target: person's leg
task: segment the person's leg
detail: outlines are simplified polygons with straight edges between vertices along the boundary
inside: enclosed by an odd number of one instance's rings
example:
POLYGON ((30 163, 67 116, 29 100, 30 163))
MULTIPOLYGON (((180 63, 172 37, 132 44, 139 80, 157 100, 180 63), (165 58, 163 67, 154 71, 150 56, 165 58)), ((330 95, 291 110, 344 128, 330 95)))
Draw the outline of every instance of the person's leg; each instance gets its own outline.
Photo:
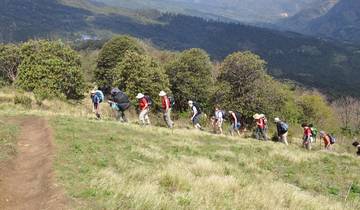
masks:
POLYGON ((172 128, 173 126, 173 122, 171 120, 171 116, 170 118, 171 114, 171 109, 168 109, 168 110, 164 112, 164 119, 168 127, 168 128, 172 128))
POLYGON ((150 125, 151 124, 150 121, 149 115, 150 109, 146 109, 145 112, 144 117, 146 125, 150 125))
POLYGON ((141 110, 139 116, 139 121, 141 125, 144 125, 145 123, 145 118, 146 110, 141 110))
POLYGON ((286 145, 288 145, 287 136, 288 136, 288 132, 287 132, 281 136, 282 142, 286 145))
POLYGON ((223 122, 218 122, 218 129, 219 129, 221 136, 223 134, 222 123, 223 122))
POLYGON ((264 129, 260 129, 261 134, 265 142, 266 141, 268 140, 266 132, 266 131, 265 127, 264 129))
POLYGON ((125 114, 125 111, 120 111, 121 117, 123 121, 124 122, 128 122, 128 120, 125 114))

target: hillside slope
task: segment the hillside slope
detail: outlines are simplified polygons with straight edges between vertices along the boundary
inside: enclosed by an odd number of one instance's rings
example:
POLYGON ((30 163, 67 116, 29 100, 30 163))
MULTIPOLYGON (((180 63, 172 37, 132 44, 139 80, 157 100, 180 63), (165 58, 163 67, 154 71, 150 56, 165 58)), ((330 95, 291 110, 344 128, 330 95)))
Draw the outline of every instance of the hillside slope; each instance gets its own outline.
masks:
POLYGON ((356 0, 341 0, 338 4, 331 9, 327 14, 314 20, 309 23, 308 29, 310 33, 328 37, 360 43, 360 1, 356 0))
POLYGON ((11 1, 5 0, 0 0, 1 4, 0 11, 0 42, 23 41, 29 38, 51 38, 64 37, 71 40, 78 39, 85 35, 90 35, 103 38, 109 37, 115 34, 129 34, 144 39, 148 39, 161 48, 175 50, 181 50, 196 47, 205 49, 215 60, 222 59, 232 52, 242 50, 249 50, 261 55, 269 63, 269 72, 277 78, 294 80, 307 86, 318 88, 332 95, 344 94, 359 95, 360 84, 357 79, 360 75, 358 69, 360 56, 358 47, 346 46, 293 33, 281 32, 238 24, 209 21, 199 18, 181 15, 161 14, 156 11, 129 12, 131 16, 124 13, 106 13, 107 9, 100 6, 97 12, 96 5, 92 4, 92 9, 85 9, 89 6, 80 4, 75 5, 71 0, 66 0, 67 6, 55 0, 15 0, 11 1))

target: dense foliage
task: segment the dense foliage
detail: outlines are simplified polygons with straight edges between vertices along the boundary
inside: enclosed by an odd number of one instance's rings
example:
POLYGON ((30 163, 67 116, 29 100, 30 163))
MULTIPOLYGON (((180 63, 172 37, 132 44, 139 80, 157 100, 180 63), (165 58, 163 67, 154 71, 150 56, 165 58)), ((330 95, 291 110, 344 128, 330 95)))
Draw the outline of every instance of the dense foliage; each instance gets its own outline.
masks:
POLYGON ((200 49, 191 49, 185 51, 181 53, 173 60, 166 64, 166 70, 169 76, 171 85, 171 89, 177 101, 176 108, 180 110, 185 110, 187 107, 187 101, 192 100, 196 101, 201 104, 205 108, 210 108, 210 100, 212 96, 214 83, 212 77, 212 73, 213 67, 209 58, 208 54, 204 51, 200 49))
POLYGON ((34 91, 35 94, 42 99, 50 97, 64 97, 68 99, 81 99, 85 91, 84 77, 80 69, 80 60, 77 53, 60 41, 53 42, 41 40, 43 41, 32 41, 25 43, 21 46, 21 55, 23 59, 18 69, 18 74, 16 82, 17 86, 27 91, 34 91))
POLYGON ((124 56, 122 60, 118 65, 115 70, 116 74, 114 85, 124 91, 133 99, 135 99, 135 97, 138 93, 142 93, 150 96, 154 99, 160 98, 158 95, 161 90, 167 91, 168 93, 169 87, 169 79, 164 70, 159 63, 152 58, 146 55, 142 55, 136 52, 131 51, 127 51, 124 56))
POLYGON ((0 80, 2 80, 8 83, 11 83, 15 81, 17 76, 17 69, 21 62, 21 55, 19 46, 14 44, 9 44, 7 45, 0 45, 0 80))
POLYGON ((95 73, 95 80, 99 87, 103 87, 107 89, 113 85, 114 80, 117 76, 116 73, 115 68, 119 62, 123 60, 127 51, 137 52, 138 53, 142 53, 143 49, 139 46, 137 41, 133 38, 128 36, 117 36, 106 42, 102 48, 99 54, 97 61, 97 68, 94 73, 95 73))

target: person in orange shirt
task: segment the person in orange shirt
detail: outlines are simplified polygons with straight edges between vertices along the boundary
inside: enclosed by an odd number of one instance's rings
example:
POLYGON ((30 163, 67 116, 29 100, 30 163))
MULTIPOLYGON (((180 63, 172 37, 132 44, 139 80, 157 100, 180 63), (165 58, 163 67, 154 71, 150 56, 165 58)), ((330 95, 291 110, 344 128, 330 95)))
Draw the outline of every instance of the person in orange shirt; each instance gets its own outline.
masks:
POLYGON ((138 99, 140 112, 139 116, 140 124, 143 125, 150 125, 150 120, 148 115, 150 110, 150 107, 148 102, 144 95, 141 93, 140 93, 135 97, 138 99))
POLYGON ((320 131, 320 138, 323 140, 325 149, 328 150, 332 149, 331 148, 331 143, 329 135, 325 133, 327 132, 323 131, 320 131))
POLYGON ((256 139, 260 140, 260 138, 263 138, 264 141, 267 141, 268 139, 266 132, 266 128, 265 115, 261 114, 256 114, 252 117, 255 119, 257 125, 256 132, 256 139))
POLYGON ((162 106, 163 116, 164 120, 169 128, 173 128, 174 124, 174 123, 171 119, 171 102, 165 91, 161 91, 159 94, 160 98, 161 96, 162 106))

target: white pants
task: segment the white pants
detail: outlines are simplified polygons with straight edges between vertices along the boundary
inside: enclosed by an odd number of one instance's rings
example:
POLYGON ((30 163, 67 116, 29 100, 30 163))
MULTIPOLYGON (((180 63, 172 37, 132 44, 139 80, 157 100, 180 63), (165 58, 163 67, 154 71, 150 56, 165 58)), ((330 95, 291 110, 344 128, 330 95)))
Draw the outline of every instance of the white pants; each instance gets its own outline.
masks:
POLYGON ((150 120, 148 115, 150 110, 151 109, 147 108, 143 110, 142 110, 139 115, 139 120, 141 125, 148 125, 150 124, 150 120))

